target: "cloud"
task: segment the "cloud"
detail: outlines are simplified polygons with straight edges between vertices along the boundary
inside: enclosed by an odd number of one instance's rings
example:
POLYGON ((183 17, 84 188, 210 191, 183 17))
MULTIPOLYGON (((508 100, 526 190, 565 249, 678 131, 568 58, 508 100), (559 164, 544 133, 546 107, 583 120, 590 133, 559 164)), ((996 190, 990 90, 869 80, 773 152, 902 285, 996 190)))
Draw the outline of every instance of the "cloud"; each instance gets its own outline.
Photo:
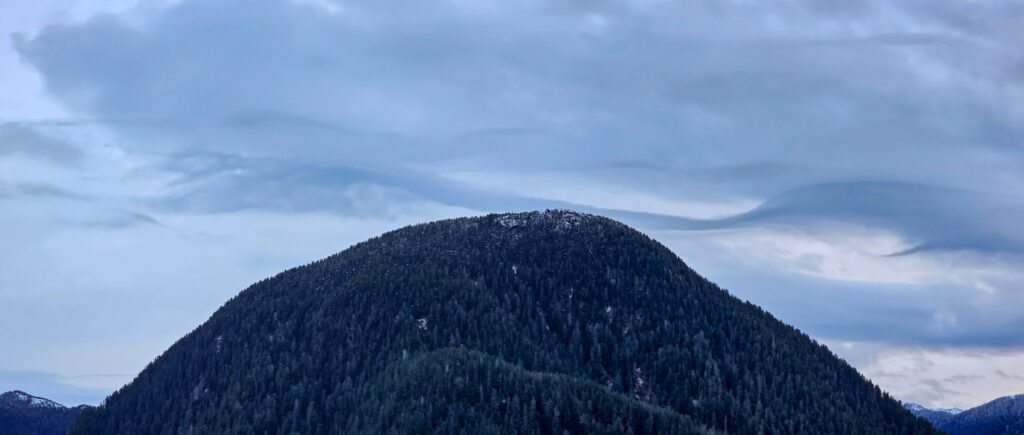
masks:
MULTIPOLYGON (((742 203, 776 199, 846 180, 893 180, 886 203, 849 205, 891 208, 908 201, 932 201, 936 195, 911 186, 991 191, 1022 184, 1023 154, 1015 145, 1021 120, 993 108, 1007 108, 1000 95, 1020 88, 1019 80, 991 69, 964 70, 964 55, 980 64, 1013 67, 999 49, 1012 46, 1003 31, 951 20, 963 7, 952 1, 928 7, 913 3, 827 8, 811 4, 725 5, 620 2, 532 4, 426 2, 398 7, 387 2, 262 2, 256 5, 225 1, 176 3, 157 11, 141 24, 105 14, 79 24, 48 26, 33 37, 15 37, 14 45, 22 58, 39 70, 49 91, 80 115, 98 119, 145 119, 113 126, 124 141, 148 151, 223 155, 239 159, 274 159, 283 170, 372 174, 404 179, 389 188, 423 185, 462 192, 431 199, 465 207, 479 183, 456 189, 436 178, 457 171, 554 172, 567 181, 598 178, 623 190, 658 197, 639 205, 545 197, 542 189, 503 197, 517 209, 515 195, 604 209, 678 214, 679 204, 742 203), (992 161, 1005 162, 992 172, 992 161)), ((921 241, 910 251, 967 247, 1015 250, 1014 242, 997 248, 1003 233, 956 235, 967 223, 955 215, 947 220, 946 239, 905 234, 921 241)), ((337 210, 349 204, 334 195, 343 176, 305 176, 302 205, 337 210)), ((238 193, 217 186, 197 194, 208 204, 234 203, 238 193)), ((277 185, 281 170, 253 170, 245 180, 277 185)), ((836 204, 852 198, 804 195, 805 206, 836 204)), ((975 24, 1000 20, 976 9, 970 9, 975 24)), ((904 221, 894 230, 913 228, 904 221)))
POLYGON ((1015 374, 1009 374, 1004 371, 1000 369, 997 369, 993 372, 1000 378, 1005 379, 1009 379, 1017 381, 1024 381, 1024 376, 1019 375, 1015 374))
POLYGON ((30 128, 20 124, 8 122, 0 124, 0 156, 9 155, 19 155, 61 165, 71 165, 79 163, 83 158, 83 152, 77 148, 69 144, 41 134, 30 128))
POLYGON ((1017 217, 1024 215, 1024 198, 1005 194, 1000 195, 979 191, 958 190, 917 184, 889 182, 847 182, 804 186, 769 199, 750 211, 719 219, 707 220, 678 220, 676 227, 682 229, 717 229, 764 224, 819 225, 830 221, 857 224, 894 231, 906 238, 913 245, 889 255, 903 255, 936 250, 971 250, 1019 254, 1024 252, 1023 225, 1017 217))
MULTIPOLYGON (((851 21, 816 27, 817 14, 796 7, 731 5, 716 9, 705 5, 631 4, 561 7, 483 2, 476 6, 439 2, 395 7, 387 2, 349 2, 336 14, 293 2, 273 1, 241 7, 232 1, 188 2, 166 9, 141 28, 109 15, 75 26, 54 26, 15 44, 22 57, 40 69, 50 91, 79 111, 111 118, 137 117, 175 122, 186 128, 144 129, 138 136, 166 135, 160 145, 200 145, 221 152, 299 156, 345 161, 448 163, 529 168, 590 167, 634 160, 663 165, 683 174, 721 164, 740 165, 766 162, 807 166, 838 175, 900 177, 916 181, 934 176, 942 163, 949 172, 966 173, 992 156, 1009 154, 1020 124, 988 109, 1001 107, 989 88, 1017 89, 1017 82, 994 71, 961 71, 961 56, 985 46, 1009 43, 989 34, 941 33, 956 44, 934 44, 939 28, 923 34, 914 20, 932 19, 913 8, 895 11, 869 6, 845 19, 868 23, 859 33, 851 21), (404 140, 338 136, 285 129, 292 140, 274 134, 271 141, 223 130, 222 120, 327 127, 332 131, 365 131, 398 133, 404 140), (537 131, 529 136, 466 135, 474 131, 537 131), (856 41, 857 46, 822 45, 823 41, 856 41), (367 156, 367 148, 391 151, 367 156)), ((791 187, 751 176, 727 190, 763 191, 791 187)), ((979 50, 986 65, 1007 63, 992 50, 979 50)), ((808 173, 803 182, 827 177, 825 173, 808 173)))
POLYGON ((1024 347, 1018 332, 1024 325, 1024 319, 1014 307, 1024 302, 1024 296, 1011 283, 1021 282, 1021 275, 1008 277, 1002 274, 1016 262, 993 267, 988 257, 973 257, 956 254, 918 258, 901 258, 894 264, 890 258, 870 253, 872 249, 885 251, 891 241, 880 235, 860 234, 854 229, 842 231, 848 238, 817 239, 815 235, 784 232, 757 228, 725 232, 703 233, 660 231, 651 234, 681 256, 692 267, 742 299, 753 301, 780 319, 820 338, 851 341, 882 342, 907 346, 979 346, 1013 348, 1024 347))
POLYGON ((105 216, 101 216, 93 219, 85 220, 66 220, 65 223, 95 229, 117 229, 139 225, 148 225, 163 226, 158 220, 151 216, 145 214, 133 212, 128 212, 117 210, 111 210, 105 216))
POLYGON ((953 348, 901 348, 862 342, 852 342, 845 346, 831 346, 887 391, 907 402, 911 402, 934 408, 953 407, 968 409, 1002 396, 1017 394, 1024 389, 1024 381, 1018 378, 1004 378, 992 375, 993 369, 1018 374, 1024 361, 1024 353, 1018 350, 984 349, 965 350, 953 348))
POLYGON ((943 380, 944 383, 949 384, 970 384, 970 383, 985 379, 987 378, 987 376, 981 375, 956 374, 948 377, 943 380))
POLYGON ((218 212, 258 209, 292 212, 327 211, 344 215, 373 215, 387 208, 388 203, 428 201, 467 209, 500 211, 512 209, 526 210, 571 206, 567 202, 532 198, 481 189, 451 181, 427 172, 389 168, 363 168, 354 166, 307 163, 293 160, 191 151, 170 155, 160 163, 160 169, 179 175, 164 194, 154 199, 150 206, 167 211, 218 212))
POLYGON ((43 183, 24 183, 8 186, 0 181, 0 199, 14 197, 31 197, 43 199, 75 199, 79 196, 67 191, 57 186, 43 183))
MULTIPOLYGON (((905 348, 1019 349, 1024 317, 1011 309, 1021 302, 1024 166, 1024 58, 1018 53, 1024 7, 1008 2, 921 1, 865 2, 431 1, 150 1, 18 31, 10 46, 68 117, 0 124, 0 223, 14 229, 0 259, 34 270, 24 257, 48 265, 88 251, 91 270, 65 265, 55 276, 78 277, 82 294, 101 294, 111 287, 138 291, 145 274, 121 276, 122 260, 151 273, 162 264, 165 282, 188 281, 211 292, 191 292, 177 303, 208 307, 260 275, 341 249, 322 246, 322 234, 341 230, 345 244, 402 223, 480 212, 565 207, 608 215, 653 233, 702 273, 818 337, 850 343, 881 343, 905 348), (314 242, 278 253, 280 239, 314 242), (150 252, 138 244, 172 246, 167 254, 150 252), (311 237, 306 224, 322 230, 311 237)), ((996 391, 977 370, 920 374, 887 366, 870 373, 897 373, 915 385, 885 384, 922 401, 962 400, 948 391, 950 385, 969 381, 996 391)), ((20 273, 0 280, 9 289, 52 290, 56 283, 20 273)), ((162 331, 170 338, 201 317, 194 308, 180 308, 162 331)), ((148 361, 153 349, 133 344, 134 362, 148 361)), ((924 352, 920 359, 941 361, 945 354, 924 352)), ((972 401, 982 389, 964 385, 972 401)), ((141 296, 126 303, 149 307, 141 296)))

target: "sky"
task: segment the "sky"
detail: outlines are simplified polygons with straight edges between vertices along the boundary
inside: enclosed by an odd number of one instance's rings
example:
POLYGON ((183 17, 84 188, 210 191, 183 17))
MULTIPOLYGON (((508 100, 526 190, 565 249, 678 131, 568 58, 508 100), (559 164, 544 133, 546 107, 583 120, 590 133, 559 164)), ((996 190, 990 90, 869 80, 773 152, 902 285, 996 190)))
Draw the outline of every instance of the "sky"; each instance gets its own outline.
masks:
POLYGON ((438 0, 403 2, 392 0, 0 0, 0 309, 0 390, 20 389, 67 404, 98 403, 244 287, 279 271, 318 259, 388 230, 419 222, 504 211, 567 208, 618 218, 666 244, 696 271, 827 345, 896 398, 932 407, 969 407, 1024 390, 1024 54, 1024 2, 963 0, 878 1, 438 0))

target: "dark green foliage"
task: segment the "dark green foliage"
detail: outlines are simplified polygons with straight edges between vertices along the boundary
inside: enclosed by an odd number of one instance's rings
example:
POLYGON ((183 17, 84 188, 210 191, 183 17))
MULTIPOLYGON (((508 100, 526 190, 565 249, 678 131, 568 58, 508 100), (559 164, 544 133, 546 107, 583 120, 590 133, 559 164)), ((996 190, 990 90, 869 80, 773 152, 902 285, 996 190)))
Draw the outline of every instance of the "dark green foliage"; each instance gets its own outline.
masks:
POLYGON ((409 360, 395 363, 376 378, 355 413, 368 416, 377 415, 377 419, 353 419, 346 431, 353 433, 464 433, 469 434, 492 433, 532 433, 561 434, 565 432, 594 434, 653 433, 708 433, 685 416, 611 391, 605 386, 565 375, 531 372, 489 355, 461 348, 444 348, 440 350, 422 353, 409 360))
POLYGON ((204 324, 178 342, 99 408, 81 414, 71 433, 302 433, 444 431, 457 426, 468 431, 582 432, 657 429, 686 433, 693 423, 722 432, 747 434, 774 433, 916 434, 937 433, 928 423, 915 417, 825 348, 753 305, 739 301, 695 273, 666 248, 622 224, 603 218, 558 211, 449 220, 404 228, 370 240, 331 257, 257 283, 228 302, 204 324), (464 375, 460 380, 437 373, 447 359, 464 375))

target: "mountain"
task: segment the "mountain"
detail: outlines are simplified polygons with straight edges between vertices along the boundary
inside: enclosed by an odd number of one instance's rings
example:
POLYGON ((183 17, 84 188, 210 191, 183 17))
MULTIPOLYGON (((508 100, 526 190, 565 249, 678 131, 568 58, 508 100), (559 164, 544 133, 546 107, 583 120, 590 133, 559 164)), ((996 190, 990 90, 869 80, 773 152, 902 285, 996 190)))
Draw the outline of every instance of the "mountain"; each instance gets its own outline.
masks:
POLYGON ((31 395, 21 391, 10 391, 0 395, 0 435, 34 435, 65 434, 74 420, 85 407, 81 406, 72 409, 51 400, 31 395))
POLYGON ((963 412, 962 410, 954 408, 948 409, 930 409, 914 403, 906 403, 903 405, 915 415, 926 419, 938 428, 942 428, 957 415, 963 412))
POLYGON ((635 230, 610 219, 566 211, 545 211, 455 219, 406 227, 353 246, 343 252, 256 283, 227 302, 203 324, 181 339, 99 407, 83 412, 71 428, 72 434, 157 433, 651 433, 938 434, 928 422, 915 416, 823 346, 750 303, 740 301, 690 269, 668 249, 635 230))
POLYGON ((1024 434, 1024 393, 1019 395, 1002 397, 966 411, 958 412, 944 412, 945 410, 930 410, 914 404, 904 405, 915 414, 929 420, 938 428, 952 435, 1001 435, 1024 434))

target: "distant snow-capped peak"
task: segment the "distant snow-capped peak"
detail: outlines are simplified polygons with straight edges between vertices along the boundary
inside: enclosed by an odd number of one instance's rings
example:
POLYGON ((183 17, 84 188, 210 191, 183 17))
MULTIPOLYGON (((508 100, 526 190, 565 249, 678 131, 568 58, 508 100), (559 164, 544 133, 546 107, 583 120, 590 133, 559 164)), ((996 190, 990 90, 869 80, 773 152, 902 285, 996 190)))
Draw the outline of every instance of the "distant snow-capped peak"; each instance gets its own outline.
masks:
POLYGON ((946 413, 951 415, 955 415, 959 414, 963 412, 963 410, 956 408, 937 408, 933 409, 924 407, 915 403, 911 403, 907 402, 909 403, 904 403, 904 407, 911 411, 916 412, 929 411, 946 413))
POLYGON ((65 406, 51 400, 44 398, 31 395, 22 391, 14 390, 0 395, 0 401, 11 403, 17 403, 33 407, 50 408, 65 408, 65 406))
POLYGON ((915 403, 911 403, 907 402, 909 403, 904 403, 904 407, 912 411, 921 411, 928 410, 928 409, 922 406, 915 403))

